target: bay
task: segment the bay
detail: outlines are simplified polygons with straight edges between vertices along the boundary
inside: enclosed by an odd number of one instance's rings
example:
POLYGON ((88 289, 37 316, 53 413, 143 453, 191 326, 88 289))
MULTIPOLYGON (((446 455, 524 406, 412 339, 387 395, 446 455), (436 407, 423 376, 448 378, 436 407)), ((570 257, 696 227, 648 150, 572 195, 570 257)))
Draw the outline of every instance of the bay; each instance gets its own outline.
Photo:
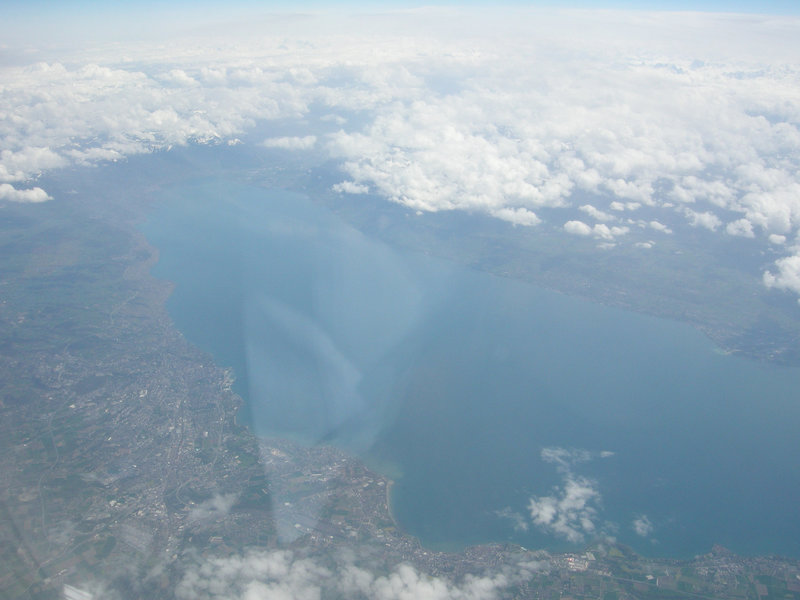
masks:
POLYGON ((720 353, 706 337, 684 324, 629 313, 394 248, 361 233, 312 200, 281 190, 262 190, 219 178, 166 190, 142 230, 161 255, 153 273, 177 284, 167 308, 186 338, 212 354, 220 365, 232 367, 247 408, 240 417, 260 436, 286 436, 308 443, 341 445, 394 479, 393 510, 401 526, 431 547, 453 549, 486 541, 512 541, 529 547, 563 550, 609 535, 645 554, 685 557, 709 551, 716 542, 741 553, 779 553, 800 557, 800 503, 798 370, 749 361, 720 353))

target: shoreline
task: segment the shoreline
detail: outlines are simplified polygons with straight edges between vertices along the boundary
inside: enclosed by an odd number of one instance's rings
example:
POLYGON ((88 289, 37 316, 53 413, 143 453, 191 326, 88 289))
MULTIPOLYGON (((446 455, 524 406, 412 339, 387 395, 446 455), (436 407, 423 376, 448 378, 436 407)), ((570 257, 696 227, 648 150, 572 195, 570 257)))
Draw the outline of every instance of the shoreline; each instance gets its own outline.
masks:
MULTIPOLYGON (((395 481, 388 478, 385 474, 381 473, 382 469, 373 467, 368 460, 364 460, 365 457, 359 455, 351 449, 333 445, 339 450, 343 450, 355 458, 362 464, 366 466, 377 475, 384 477, 386 482, 385 499, 385 504, 388 517, 392 523, 398 530, 403 531, 398 522, 395 512, 396 506, 394 505, 392 495, 395 481)), ((236 394, 244 410, 237 411, 236 420, 237 425, 242 426, 249 430, 250 434, 259 439, 263 438, 255 432, 255 428, 249 419, 243 419, 242 417, 247 415, 250 404, 250 400, 244 398, 241 394, 236 394)), ((281 435, 285 439, 298 444, 304 442, 292 436, 281 435)), ((212 361, 216 362, 212 352, 208 350, 202 350, 211 357, 212 361)), ((180 330, 173 321, 176 330, 180 330)))
MULTIPOLYGON (((142 305, 122 297, 119 303, 108 304, 111 321, 105 331, 118 342, 109 346, 104 369, 121 369, 130 375, 130 386, 115 378, 106 382, 110 402, 81 405, 77 409, 88 415, 107 407, 120 412, 138 401, 141 410, 113 415, 122 421, 103 421, 97 430, 87 419, 86 435, 76 436, 80 443, 90 442, 95 434, 114 442, 99 449, 87 446, 86 456, 113 457, 139 465, 128 476, 114 480, 124 501, 108 505, 105 488, 83 487, 96 503, 89 514, 110 514, 124 524, 137 507, 145 513, 143 522, 154 524, 153 552, 192 548, 223 555, 240 542, 268 549, 275 531, 261 528, 269 520, 263 509, 269 483, 265 476, 265 462, 256 445, 261 439, 248 424, 237 423, 236 417, 247 400, 228 387, 227 370, 208 352, 186 339, 165 306, 175 285, 150 273, 158 251, 144 236, 134 236, 124 277, 142 293, 134 296, 142 305), (192 491, 199 498, 214 498, 223 485, 226 492, 247 491, 248 503, 216 521, 203 524, 209 542, 192 542, 179 532, 201 525, 189 519, 194 504, 170 505, 161 501, 179 499, 177 490, 192 491), (211 462, 204 462, 194 445, 205 438, 213 442, 211 462), (149 475, 165 475, 164 480, 180 487, 153 491, 149 475), (156 349, 168 360, 150 363, 138 358, 156 349), (158 460, 151 451, 156 442, 171 460, 158 460), (182 426, 161 437, 157 434, 170 424, 182 426), (141 252, 140 240, 155 253, 141 252), (147 439, 135 442, 143 431, 147 439)), ((397 523, 392 495, 396 482, 352 452, 332 446, 311 448, 311 453, 327 455, 328 463, 305 461, 309 468, 300 479, 285 478, 286 490, 302 492, 313 501, 320 486, 330 480, 339 499, 363 498, 369 492, 369 524, 380 524, 372 515, 390 520, 397 532, 377 538, 367 529, 366 547, 374 544, 393 561, 410 561, 424 571, 452 576, 494 568, 501 561, 517 561, 522 557, 546 561, 546 569, 571 577, 577 570, 603 589, 622 589, 624 582, 606 579, 621 565, 643 575, 663 566, 673 572, 679 558, 647 557, 625 551, 606 555, 595 551, 599 560, 583 563, 584 548, 569 553, 528 550, 502 544, 480 544, 449 554, 426 547, 397 523), (384 482, 384 491, 362 483, 372 478, 384 482), (329 463, 330 478, 317 467, 329 463)), ((784 564, 772 555, 750 558, 716 551, 679 564, 703 569, 706 578, 712 569, 748 569, 757 574, 791 567, 790 576, 800 572, 799 560, 788 557, 784 564)), ((143 559, 128 542, 115 545, 108 559, 86 554, 91 565, 98 565, 110 576, 118 566, 121 572, 143 559)), ((84 375, 94 375, 99 367, 89 354, 68 370, 67 390, 77 389, 84 375)), ((54 563, 45 572, 49 582, 79 582, 78 571, 68 571, 68 563, 54 563)), ((340 534, 336 539, 319 537, 317 546, 308 541, 307 552, 324 552, 352 539, 340 534)), ((16 427, 36 432, 40 425, 37 419, 14 422, 16 427)), ((685 581, 695 593, 707 591, 702 577, 685 581)), ((67 489, 53 497, 78 506, 81 497, 68 494, 67 489)), ((188 563, 173 557, 166 563, 178 575, 188 563)), ((58 469, 78 466, 63 449, 58 469)), ((103 541, 103 521, 95 520, 92 531, 103 541)), ((120 541, 140 539, 126 529, 120 529, 120 541)), ((54 476, 48 482, 61 492, 62 479, 54 476)), ((38 528, 30 535, 50 547, 49 538, 36 538, 38 528)), ((28 503, 21 503, 14 510, 28 510, 28 503)), ((72 512, 71 504, 63 504, 64 514, 72 512)), ((59 500, 44 498, 50 508, 59 500)), ((551 583, 536 581, 534 585, 545 587, 551 583)), ((28 365, 38 364, 33 353, 28 365)), ((99 475, 107 474, 97 462, 99 475)), ((9 472, 18 473, 18 463, 9 472)), ((59 405, 47 404, 54 412, 59 405)), ((105 338, 97 338, 98 349, 105 338)), ((319 505, 308 504, 315 511, 319 505)))

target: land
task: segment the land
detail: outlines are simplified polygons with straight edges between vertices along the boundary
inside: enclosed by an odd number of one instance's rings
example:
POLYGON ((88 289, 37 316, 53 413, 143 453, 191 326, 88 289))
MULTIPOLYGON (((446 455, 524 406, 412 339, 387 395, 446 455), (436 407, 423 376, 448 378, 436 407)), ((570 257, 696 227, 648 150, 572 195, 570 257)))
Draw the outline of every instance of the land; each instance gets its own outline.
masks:
MULTIPOLYGON (((4 205, 0 234, 0 584, 0 598, 89 598, 95 583, 120 598, 170 598, 189 565, 203 557, 232 556, 250 549, 290 549, 309 556, 328 557, 344 548, 379 572, 405 562, 429 575, 457 581, 510 566, 536 563, 527 577, 506 588, 511 598, 800 598, 800 561, 779 557, 739 557, 719 547, 691 560, 648 559, 610 542, 591 544, 580 553, 552 554, 511 545, 480 545, 459 553, 433 552, 397 527, 388 508, 389 481, 339 449, 322 446, 307 447, 282 439, 258 440, 235 419, 243 401, 232 391, 233 376, 180 336, 165 309, 171 286, 149 274, 158 254, 135 229, 156 190, 136 182, 136 164, 115 173, 116 185, 108 190, 81 170, 62 174, 51 185, 64 199, 41 205, 4 205)), ((193 172, 195 164, 149 175, 160 186, 193 172)), ((270 184, 284 183, 285 173, 273 171, 270 184)))
MULTIPOLYGON (((546 209, 540 212, 545 222, 533 228, 516 227, 492 217, 458 211, 419 214, 382 199, 331 193, 330 186, 342 178, 332 165, 322 165, 302 181, 293 182, 293 188, 325 204, 357 228, 397 247, 460 263, 474 269, 530 283, 568 295, 582 297, 596 303, 689 324, 705 334, 724 352, 753 360, 800 367, 800 312, 794 294, 765 288, 762 281, 763 271, 770 269, 779 251, 759 244, 758 240, 742 240, 687 226, 678 215, 668 222, 663 213, 649 214, 644 208, 636 219, 660 218, 676 231, 675 235, 655 235, 631 225, 632 233, 614 248, 599 249, 597 240, 565 235, 561 226, 566 218, 582 219, 581 212, 548 215, 546 209), (634 241, 655 241, 652 249, 636 248, 634 241)), ((576 205, 584 203, 604 205, 609 199, 587 197, 574 199, 576 205)))

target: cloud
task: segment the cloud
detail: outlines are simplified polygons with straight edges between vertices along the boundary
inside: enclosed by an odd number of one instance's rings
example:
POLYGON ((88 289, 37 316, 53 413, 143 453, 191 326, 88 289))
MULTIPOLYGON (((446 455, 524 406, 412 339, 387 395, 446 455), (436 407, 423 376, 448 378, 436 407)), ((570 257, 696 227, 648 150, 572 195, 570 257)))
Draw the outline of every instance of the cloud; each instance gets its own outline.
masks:
POLYGON ((785 244, 786 240, 786 236, 778 234, 770 234, 768 239, 771 244, 777 245, 781 245, 785 244))
POLYGON ((656 220, 649 221, 649 227, 657 231, 667 234, 671 234, 672 230, 670 228, 656 220))
POLYGON ((0 152, 0 181, 11 182, 19 182, 27 179, 34 175, 50 169, 58 168, 68 164, 68 160, 52 150, 48 147, 25 146, 13 151, 7 149, 0 152))
POLYGON ((332 190, 339 193, 358 194, 364 194, 369 192, 368 186, 361 184, 356 184, 350 181, 345 181, 333 185, 332 190))
POLYGON ((629 228, 625 226, 615 226, 609 227, 603 223, 593 225, 592 231, 595 236, 607 240, 613 240, 615 237, 627 234, 629 232, 629 228))
POLYGON ((768 271, 763 274, 763 279, 764 283, 767 287, 792 291, 800 295, 800 248, 795 248, 797 254, 779 259, 775 261, 775 265, 778 269, 778 273, 774 274, 768 271))
POLYGON ((309 136, 299 137, 285 137, 269 138, 261 142, 263 146, 271 148, 278 148, 290 150, 307 150, 313 148, 315 145, 317 140, 316 136, 310 135, 309 136))
POLYGON ((335 575, 329 566, 323 566, 320 559, 304 557, 290 551, 267 551, 252 550, 240 555, 209 558, 189 567, 175 589, 176 598, 198 600, 248 600, 258 598, 284 599, 333 597, 378 600, 493 600, 502 596, 502 591, 510 585, 528 578, 534 573, 550 567, 546 561, 532 559, 518 565, 509 565, 490 576, 467 575, 457 582, 444 577, 429 576, 406 564, 397 565, 387 574, 378 575, 370 570, 356 565, 351 556, 335 565, 335 575))
POLYGON ((501 590, 512 583, 505 574, 499 573, 489 577, 478 577, 469 575, 459 584, 454 584, 443 578, 424 575, 409 565, 404 564, 395 568, 389 575, 376 577, 354 566, 344 571, 342 589, 351 597, 360 596, 377 600, 433 600, 490 599, 499 598, 501 590))
POLYGON ((600 495, 594 482, 584 477, 578 477, 568 474, 565 478, 563 485, 555 488, 553 495, 540 497, 532 497, 529 502, 528 508, 533 524, 542 530, 575 543, 584 541, 586 535, 594 535, 596 531, 595 520, 597 516, 596 504, 600 503, 600 495))
POLYGON ((555 464, 561 468, 569 468, 575 464, 588 461, 592 459, 592 453, 587 450, 582 449, 557 447, 543 447, 540 453, 541 459, 546 462, 555 464))
POLYGON ((744 218, 728 223, 726 227, 726 232, 731 235, 749 238, 755 238, 752 225, 747 219, 744 218))
POLYGON ((243 600, 251 598, 319 598, 323 582, 334 578, 330 571, 309 559, 297 558, 289 551, 261 552, 253 551, 241 556, 221 557, 210 559, 188 570, 176 587, 175 594, 178 599, 206 600, 228 598, 239 598, 243 600))
POLYGON ((355 133, 341 131, 331 136, 329 151, 344 160, 343 167, 354 183, 367 184, 391 200, 420 211, 465 210, 490 214, 516 224, 535 225, 540 221, 535 213, 538 207, 561 205, 573 186, 564 175, 551 174, 547 166, 517 142, 513 143, 495 130, 475 130, 477 122, 491 123, 492 116, 480 97, 469 96, 432 100, 422 97, 406 104, 393 104, 391 111, 379 110, 377 117, 363 132, 355 133))
POLYGON ((542 460, 548 463, 555 464, 559 470, 567 471, 575 465, 593 460, 597 458, 605 459, 615 456, 615 452, 607 450, 597 452, 576 448, 567 448, 556 446, 542 448, 540 455, 542 460))
POLYGON ((612 451, 593 452, 584 449, 556 447, 546 447, 541 450, 541 457, 544 462, 554 464, 562 477, 562 485, 554 487, 552 495, 531 497, 527 508, 532 524, 544 532, 563 538, 572 543, 583 542, 587 536, 592 536, 598 533, 597 523, 598 509, 602 501, 596 482, 586 477, 574 474, 573 466, 599 458, 604 459, 612 457, 616 454, 612 451))
POLYGON ((702 227, 714 232, 722 223, 720 219, 714 214, 710 212, 697 212, 691 209, 685 208, 684 213, 692 227, 702 227))
POLYGON ((515 532, 527 532, 529 528, 529 524, 525 517, 518 512, 514 511, 509 507, 506 507, 494 513, 500 518, 508 520, 512 523, 515 532))
POLYGON ((641 203, 637 202, 621 202, 616 200, 609 203, 609 208, 616 211, 633 211, 642 207, 641 203))
POLYGON ((43 202, 52 199, 42 188, 38 187, 27 189, 17 189, 7 183, 2 183, 0 186, 0 201, 5 200, 23 203, 27 202, 34 203, 43 202))
POLYGON ((587 236, 591 235, 592 231, 592 228, 584 222, 577 220, 572 220, 565 223, 563 227, 566 232, 574 235, 587 236))
POLYGON ((540 223, 541 221, 534 212, 524 208, 503 208, 491 211, 491 214, 499 219, 507 221, 515 225, 530 226, 534 226, 540 223))
POLYGON ((199 85, 198 80, 190 76, 184 71, 180 69, 172 69, 167 73, 160 76, 159 79, 167 83, 179 86, 195 86, 199 85))
MULTIPOLYGON (((67 66, 58 62, 42 62, 22 67, 11 67, 4 72, 4 86, 0 99, 0 113, 9 116, 0 120, 0 140, 4 149, 0 155, 0 182, 25 182, 43 172, 73 164, 85 165, 190 143, 216 143, 252 127, 257 120, 293 116, 306 110, 302 86, 291 87, 264 76, 259 66, 234 68, 224 65, 213 69, 199 64, 181 69, 165 68, 172 61, 166 55, 153 64, 132 66, 129 58, 124 68, 77 61, 67 66), (258 81, 258 88, 254 88, 252 81, 258 81)), ((230 61, 236 57, 216 56, 215 61, 230 61)), ((135 54, 144 52, 142 47, 129 49, 135 54)))
POLYGON ((215 494, 213 497, 194 506, 188 513, 188 519, 191 521, 208 521, 221 519, 228 515, 230 511, 237 499, 237 494, 215 494))
POLYGON ((602 211, 598 209, 591 205, 583 205, 578 208, 596 220, 605 222, 606 221, 610 221, 615 219, 614 215, 602 211))
POLYGON ((587 236, 591 235, 597 238, 607 240, 612 240, 617 236, 623 235, 629 232, 629 228, 625 226, 615 226, 609 227, 604 223, 600 223, 596 224, 592 227, 581 221, 577 220, 572 220, 565 223, 563 228, 566 232, 574 235, 587 236))
POLYGON ((679 211, 691 226, 775 243, 778 235, 792 240, 800 230, 800 88, 795 57, 800 48, 800 21, 695 14, 693 30, 705 33, 689 37, 677 14, 581 11, 447 9, 404 14, 401 27, 394 17, 371 17, 369 30, 388 32, 376 38, 353 33, 365 29, 361 17, 337 14, 336 26, 321 15, 307 17, 301 29, 261 21, 227 31, 218 27, 214 45, 200 44, 192 37, 170 36, 168 44, 117 45, 100 50, 76 44, 81 49, 56 60, 5 68, 0 103, 0 181, 5 199, 32 201, 48 195, 31 181, 42 172, 71 165, 87 165, 186 144, 228 143, 267 120, 292 119, 310 126, 312 107, 320 112, 329 129, 266 139, 265 146, 285 150, 306 150, 323 145, 345 176, 333 189, 349 194, 369 191, 420 212, 460 210, 485 214, 522 226, 566 222, 565 233, 596 237, 601 248, 614 248, 629 231, 612 227, 621 212, 647 208, 652 229, 669 233, 658 213, 679 211), (578 209, 597 224, 566 220, 578 209), (470 36, 456 37, 451 32, 454 21, 470 36), (578 42, 573 33, 585 28, 578 42))
MULTIPOLYGON (((356 135, 343 132, 332 137, 331 151, 345 160, 345 169, 355 182, 368 183, 393 200, 419 210, 481 210, 498 216, 498 204, 523 206, 531 209, 569 206, 576 191, 612 197, 607 209, 620 211, 678 203, 699 205, 685 213, 692 225, 716 230, 722 224, 712 208, 734 210, 754 224, 771 221, 776 228, 799 220, 780 216, 798 179, 793 170, 775 166, 773 151, 800 143, 796 128, 783 118, 799 113, 794 104, 778 121, 756 117, 765 107, 798 96, 796 86, 774 71, 753 67, 753 75, 765 85, 759 92, 718 63, 694 63, 686 57, 664 63, 639 58, 614 72, 613 84, 599 82, 611 63, 580 54, 580 60, 559 71, 545 57, 531 76, 516 70, 515 53, 504 47, 502 77, 491 77, 482 71, 471 74, 472 87, 457 95, 431 95, 402 100, 380 109, 374 124, 356 135), (664 96, 655 103, 649 91, 654 84, 664 96), (604 102, 593 102, 597 88, 605 91, 604 102), (496 93, 475 94, 477 81, 483 90, 502 90, 496 93), (786 200, 773 197, 779 190, 786 200)), ((601 224, 614 220, 611 213, 593 203, 578 207, 601 224)), ((622 233, 598 227, 591 234, 608 241, 622 233)), ((566 228, 573 233, 589 235, 579 220, 566 228)), ((737 221, 730 231, 746 235, 745 225, 737 221)))
POLYGON ((654 529, 654 526, 646 515, 640 515, 633 520, 632 525, 634 532, 638 535, 642 537, 646 537, 650 535, 654 529))

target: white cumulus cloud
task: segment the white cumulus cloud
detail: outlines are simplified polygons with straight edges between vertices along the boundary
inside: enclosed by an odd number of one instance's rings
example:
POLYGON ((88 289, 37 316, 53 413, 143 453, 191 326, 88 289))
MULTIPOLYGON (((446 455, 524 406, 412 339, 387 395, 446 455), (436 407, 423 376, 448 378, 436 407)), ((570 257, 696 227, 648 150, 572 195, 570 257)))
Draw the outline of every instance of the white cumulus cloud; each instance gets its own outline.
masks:
POLYGON ((584 541, 586 535, 593 535, 596 531, 597 504, 600 500, 600 495, 594 482, 584 477, 577 477, 570 474, 566 476, 565 480, 562 486, 556 488, 553 495, 537 497, 532 497, 529 502, 528 508, 533 524, 542 530, 563 538, 571 542, 576 543, 584 541))
POLYGON ((5 200, 16 202, 27 202, 34 203, 47 201, 52 198, 42 188, 37 187, 26 189, 18 189, 7 183, 2 183, 0 186, 0 201, 5 200))
POLYGON ((333 185, 332 188, 333 191, 341 193, 356 194, 363 194, 368 193, 369 189, 368 186, 361 184, 357 184, 350 181, 345 181, 333 185))
POLYGON ((514 531, 521 532, 527 532, 529 529, 529 524, 525 516, 524 516, 518 512, 514 511, 509 507, 506 507, 495 512, 496 515, 501 518, 511 522, 514 531))
POLYGON ((305 150, 313 148, 315 145, 317 140, 316 136, 310 135, 301 137, 296 136, 292 137, 281 137, 269 138, 263 141, 262 143, 265 147, 287 149, 288 150, 305 150))
POLYGON ((684 212, 692 227, 702 227, 714 232, 722 223, 718 216, 709 211, 699 212, 686 208, 684 212))
POLYGON ((524 208, 502 208, 491 211, 491 214, 498 218, 509 222, 515 225, 532 226, 539 224, 541 220, 534 212, 524 208))
POLYGON ((209 521, 221 519, 228 515, 230 511, 237 499, 237 494, 216 494, 210 498, 192 507, 189 512, 188 517, 189 521, 209 521))
POLYGON ((775 265, 778 270, 777 274, 767 270, 763 276, 764 283, 767 287, 788 290, 792 291, 800 295, 800 248, 795 249, 796 254, 776 260, 775 265))
POLYGON ((653 531, 654 527, 652 523, 649 518, 645 515, 640 515, 633 520, 632 525, 634 532, 638 535, 642 537, 646 537, 650 535, 653 531))
MULTIPOLYGON (((595 481, 574 473, 574 466, 599 458, 606 459, 615 456, 613 451, 592 452, 584 449, 556 447, 546 447, 541 450, 541 457, 544 462, 554 464, 562 477, 562 484, 555 487, 550 495, 531 497, 527 507, 532 524, 543 531, 574 543, 582 542, 589 536, 598 534, 597 518, 602 499, 595 481)), ((500 516, 510 516, 504 513, 500 516)))
POLYGON ((726 232, 731 235, 752 238, 755 236, 751 222, 745 218, 743 218, 738 220, 731 222, 726 225, 726 232))
POLYGON ((776 245, 782 245, 786 243, 786 236, 778 234, 770 234, 768 238, 770 243, 776 245))
POLYGON ((291 551, 279 550, 274 551, 252 550, 243 554, 205 559, 187 569, 175 590, 177 598, 197 600, 312 599, 332 597, 378 600, 493 600, 501 597, 504 589, 529 577, 534 573, 550 567, 547 561, 533 559, 518 565, 508 565, 492 575, 466 575, 458 581, 428 575, 407 564, 399 564, 386 574, 379 574, 358 565, 350 558, 336 565, 335 573, 316 558, 299 556, 291 551))
POLYGON ((586 204, 579 207, 579 209, 587 214, 591 217, 598 221, 606 222, 607 221, 613 221, 616 217, 606 212, 602 211, 591 205, 586 204))
POLYGON ((566 232, 574 235, 587 236, 591 235, 592 232, 592 228, 584 222, 577 220, 571 220, 566 222, 563 227, 566 232))
POLYGON ((670 228, 656 220, 649 221, 649 227, 657 231, 667 234, 671 234, 672 230, 670 228))

